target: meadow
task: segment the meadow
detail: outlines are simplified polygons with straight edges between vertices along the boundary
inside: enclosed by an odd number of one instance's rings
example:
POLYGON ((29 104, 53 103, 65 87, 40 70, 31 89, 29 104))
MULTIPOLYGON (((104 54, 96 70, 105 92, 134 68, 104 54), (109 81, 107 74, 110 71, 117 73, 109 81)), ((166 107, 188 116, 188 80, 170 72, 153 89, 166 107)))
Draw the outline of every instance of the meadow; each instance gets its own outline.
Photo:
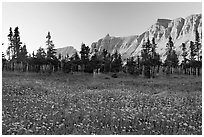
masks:
POLYGON ((137 77, 120 73, 117 78, 112 78, 110 74, 102 74, 93 78, 92 74, 76 73, 72 74, 56 73, 49 75, 45 74, 27 73, 3 72, 2 77, 2 135, 22 134, 34 135, 53 135, 69 134, 76 135, 93 134, 106 135, 113 134, 127 135, 132 134, 137 135, 159 135, 163 134, 174 135, 202 135, 202 78, 196 76, 174 75, 167 76, 162 75, 153 79, 147 79, 139 76, 137 77))

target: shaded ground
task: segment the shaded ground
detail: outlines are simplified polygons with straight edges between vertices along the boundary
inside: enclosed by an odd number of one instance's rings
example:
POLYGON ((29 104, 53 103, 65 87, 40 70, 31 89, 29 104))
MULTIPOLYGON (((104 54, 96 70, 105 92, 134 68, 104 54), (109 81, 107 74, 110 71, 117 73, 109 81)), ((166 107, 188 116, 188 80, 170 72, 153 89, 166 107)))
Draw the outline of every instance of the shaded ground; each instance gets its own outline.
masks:
POLYGON ((88 74, 52 74, 51 76, 32 73, 13 73, 3 72, 2 85, 2 134, 85 134, 202 134, 202 82, 201 77, 174 75, 169 77, 163 76, 153 79, 146 79, 139 77, 127 76, 121 73, 118 78, 112 78, 108 75, 103 74, 95 78, 88 74))

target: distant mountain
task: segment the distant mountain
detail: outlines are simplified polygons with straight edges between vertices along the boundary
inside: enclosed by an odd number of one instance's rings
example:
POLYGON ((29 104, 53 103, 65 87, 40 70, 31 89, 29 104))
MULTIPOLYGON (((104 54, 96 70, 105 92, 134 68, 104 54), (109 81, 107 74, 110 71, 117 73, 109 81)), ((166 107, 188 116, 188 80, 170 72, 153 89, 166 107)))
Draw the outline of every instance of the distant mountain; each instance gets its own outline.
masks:
POLYGON ((111 36, 108 34, 103 38, 100 39, 96 42, 92 43, 91 48, 91 52, 95 48, 101 51, 105 49, 109 51, 107 52, 114 53, 116 49, 121 54, 123 59, 125 59, 132 56, 135 57, 140 54, 141 48, 144 41, 145 39, 145 41, 149 38, 150 40, 154 37, 157 44, 157 51, 161 56, 163 60, 165 56, 164 56, 166 45, 170 36, 172 37, 176 51, 180 56, 181 51, 180 47, 182 43, 186 43, 188 49, 190 41, 195 41, 195 32, 197 28, 201 38, 202 30, 202 14, 195 14, 189 16, 185 18, 178 18, 173 20, 165 19, 158 19, 155 24, 154 24, 147 30, 143 33, 139 35, 135 35, 126 37, 117 37, 111 36))
POLYGON ((57 51, 56 56, 58 57, 60 53, 62 56, 62 58, 66 57, 68 53, 69 57, 70 57, 76 52, 78 52, 75 48, 71 46, 66 46, 68 47, 58 48, 57 47, 56 53, 57 51))

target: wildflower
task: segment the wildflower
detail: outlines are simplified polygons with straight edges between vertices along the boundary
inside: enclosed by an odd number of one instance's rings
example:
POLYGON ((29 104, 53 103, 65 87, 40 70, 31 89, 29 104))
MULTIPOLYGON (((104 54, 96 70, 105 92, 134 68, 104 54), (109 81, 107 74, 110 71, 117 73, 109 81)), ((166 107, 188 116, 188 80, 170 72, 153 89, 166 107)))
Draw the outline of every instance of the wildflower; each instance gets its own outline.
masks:
POLYGON ((188 124, 187 123, 183 123, 184 126, 188 126, 188 124))

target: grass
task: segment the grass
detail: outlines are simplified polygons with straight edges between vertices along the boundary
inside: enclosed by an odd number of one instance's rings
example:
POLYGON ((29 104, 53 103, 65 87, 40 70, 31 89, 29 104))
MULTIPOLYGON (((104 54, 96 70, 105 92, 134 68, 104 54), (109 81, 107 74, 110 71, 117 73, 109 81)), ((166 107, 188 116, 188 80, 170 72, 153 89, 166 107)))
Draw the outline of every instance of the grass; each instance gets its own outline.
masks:
POLYGON ((53 134, 57 135, 64 134, 89 134, 99 134, 103 135, 108 134, 129 134, 150 135, 173 134, 184 135, 188 134, 198 135, 202 135, 202 81, 201 77, 174 75, 168 77, 162 76, 152 79, 147 79, 139 77, 128 76, 124 74, 119 74, 119 78, 113 78, 109 75, 102 74, 94 79, 92 75, 80 73, 74 74, 61 74, 43 75, 32 73, 13 73, 3 72, 2 81, 2 135, 13 134, 53 134))

